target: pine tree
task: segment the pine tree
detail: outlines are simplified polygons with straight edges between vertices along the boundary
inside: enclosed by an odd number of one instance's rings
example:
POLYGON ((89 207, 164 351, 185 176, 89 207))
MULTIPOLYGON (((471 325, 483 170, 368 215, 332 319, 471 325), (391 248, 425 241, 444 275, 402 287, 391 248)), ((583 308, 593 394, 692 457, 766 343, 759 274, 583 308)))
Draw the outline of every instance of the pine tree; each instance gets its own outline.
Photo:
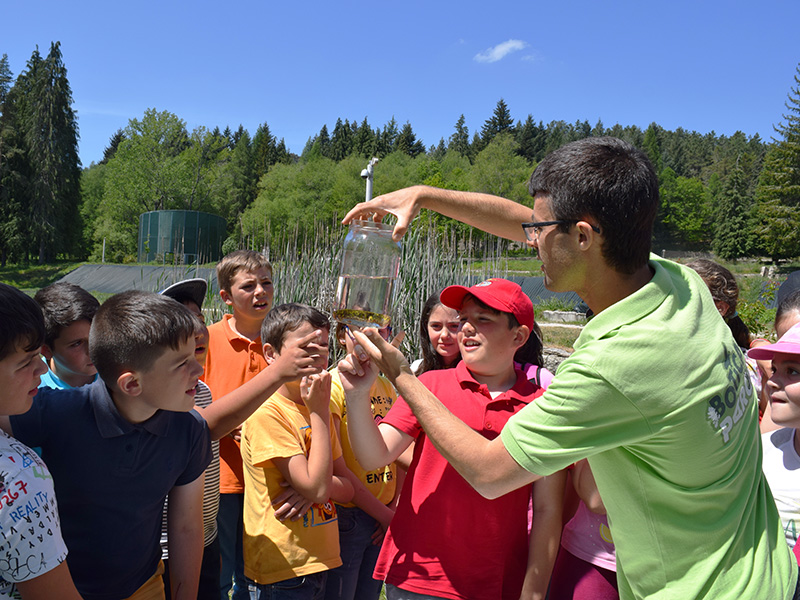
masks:
POLYGON ((341 118, 338 118, 331 136, 331 143, 330 158, 338 162, 349 156, 352 150, 352 133, 349 121, 342 122, 341 118))
POLYGON ((376 147, 376 135, 369 124, 366 116, 355 132, 352 140, 353 152, 365 158, 369 158, 374 155, 376 147))
POLYGON ((413 158, 425 152, 425 147, 422 141, 417 140, 415 135, 409 122, 406 122, 396 140, 396 150, 405 153, 413 158))
POLYGON ((397 123, 395 117, 391 117, 393 118, 386 124, 378 137, 376 153, 379 157, 385 157, 392 153, 395 149, 396 140, 398 135, 397 123))
POLYGON ((331 141, 327 126, 325 123, 322 127, 315 141, 316 144, 318 144, 318 148, 321 156, 325 157, 330 158, 331 154, 331 141))
POLYGON ((794 76, 795 85, 791 88, 785 105, 788 112, 782 116, 784 121, 774 128, 781 137, 766 156, 757 188, 758 214, 761 225, 758 229, 759 239, 764 251, 776 261, 781 258, 792 257, 800 254, 800 63, 794 76))
POLYGON ((485 122, 481 130, 481 140, 484 147, 493 139, 498 135, 502 133, 514 133, 514 122, 505 101, 501 98, 498 102, 493 113, 493 116, 485 122))
POLYGON ((744 171, 738 163, 733 171, 726 186, 718 197, 714 214, 714 236, 712 247, 716 255, 724 259, 735 259, 748 256, 752 250, 751 202, 747 195, 747 181, 744 171))
POLYGON ((39 264, 54 259, 58 252, 70 252, 74 250, 79 239, 80 161, 78 155, 78 130, 76 117, 72 107, 72 95, 60 49, 60 41, 51 44, 49 55, 42 61, 37 49, 29 62, 24 84, 26 91, 24 118, 25 140, 33 174, 30 187, 31 215, 35 228, 33 232, 36 241, 39 264))
POLYGON ((277 162, 277 149, 275 136, 273 136, 267 123, 265 122, 258 127, 252 141, 252 150, 254 165, 254 174, 257 181, 268 171, 269 167, 277 162))
POLYGON ((118 129, 110 139, 109 144, 104 150, 103 158, 98 164, 107 164, 109 160, 111 160, 116 153, 120 143, 125 139, 124 134, 122 129, 118 129))
POLYGON ((546 133, 541 123, 537 125, 529 113, 525 122, 517 125, 516 130, 517 154, 527 159, 531 164, 540 161, 544 155, 546 133))
POLYGON ((469 131, 465 123, 465 118, 463 114, 461 114, 454 127, 456 131, 450 136, 448 144, 448 150, 452 150, 469 159, 472 153, 471 151, 469 135, 469 131))

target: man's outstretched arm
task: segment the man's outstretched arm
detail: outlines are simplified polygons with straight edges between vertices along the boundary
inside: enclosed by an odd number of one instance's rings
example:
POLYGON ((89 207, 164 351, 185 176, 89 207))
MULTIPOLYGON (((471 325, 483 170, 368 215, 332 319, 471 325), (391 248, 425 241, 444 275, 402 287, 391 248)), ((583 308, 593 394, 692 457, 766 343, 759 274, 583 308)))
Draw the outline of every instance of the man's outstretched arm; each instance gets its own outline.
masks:
POLYGON ((405 233, 413 220, 423 207, 495 235, 517 241, 526 241, 520 223, 532 220, 532 209, 516 202, 501 197, 483 193, 448 190, 429 186, 418 185, 406 188, 376 197, 370 201, 359 203, 344 216, 343 223, 347 224, 353 219, 368 219, 376 215, 382 219, 388 213, 397 217, 393 238, 398 241, 405 233))
POLYGON ((496 498, 540 478, 519 465, 507 451, 500 436, 490 441, 468 426, 449 411, 412 373, 408 364, 400 351, 382 339, 376 329, 353 333, 366 354, 395 386, 398 392, 409 405, 432 443, 453 467, 483 496, 491 499, 496 498))

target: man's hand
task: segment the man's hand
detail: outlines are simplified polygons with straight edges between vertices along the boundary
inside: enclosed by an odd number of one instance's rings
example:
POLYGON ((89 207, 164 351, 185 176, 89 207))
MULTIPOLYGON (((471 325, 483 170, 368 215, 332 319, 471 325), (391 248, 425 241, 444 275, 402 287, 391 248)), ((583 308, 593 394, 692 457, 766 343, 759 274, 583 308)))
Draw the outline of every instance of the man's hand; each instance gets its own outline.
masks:
POLYGON ((406 359, 398 347, 404 336, 399 335, 393 339, 391 343, 384 340, 375 328, 367 328, 360 331, 352 331, 357 343, 355 354, 365 353, 384 375, 394 384, 397 377, 402 373, 412 374, 412 372, 406 359))
POLYGON ((310 412, 322 415, 329 415, 330 400, 331 394, 331 376, 328 371, 322 370, 321 372, 306 376, 301 379, 300 387, 301 397, 304 403, 310 412))
POLYGON ((428 186, 414 186, 376 197, 368 202, 359 203, 344 216, 343 224, 348 224, 351 220, 372 218, 378 221, 388 214, 393 214, 398 218, 393 231, 393 239, 398 242, 407 231, 412 221, 420 212, 421 207, 420 200, 428 186))
POLYGON ((318 345, 321 341, 322 331, 317 330, 297 340, 290 340, 284 345, 279 354, 269 363, 269 368, 275 370, 282 381, 287 382, 296 380, 320 372, 321 368, 317 363, 319 359, 318 345))

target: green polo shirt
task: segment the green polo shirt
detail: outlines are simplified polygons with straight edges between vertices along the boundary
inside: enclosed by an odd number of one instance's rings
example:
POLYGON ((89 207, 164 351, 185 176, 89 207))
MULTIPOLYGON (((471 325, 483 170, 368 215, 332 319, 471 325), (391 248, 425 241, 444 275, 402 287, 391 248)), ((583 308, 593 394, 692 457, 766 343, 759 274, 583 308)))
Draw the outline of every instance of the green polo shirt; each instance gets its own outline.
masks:
POLYGON ((756 398, 740 352, 702 280, 690 269, 652 255, 653 279, 643 288, 595 316, 575 343, 575 353, 562 364, 545 394, 513 417, 502 431, 502 441, 517 463, 532 472, 545 476, 587 456, 606 507, 616 547, 619 588, 621 599, 792 599, 798 568, 784 541, 778 513, 762 472, 756 398))

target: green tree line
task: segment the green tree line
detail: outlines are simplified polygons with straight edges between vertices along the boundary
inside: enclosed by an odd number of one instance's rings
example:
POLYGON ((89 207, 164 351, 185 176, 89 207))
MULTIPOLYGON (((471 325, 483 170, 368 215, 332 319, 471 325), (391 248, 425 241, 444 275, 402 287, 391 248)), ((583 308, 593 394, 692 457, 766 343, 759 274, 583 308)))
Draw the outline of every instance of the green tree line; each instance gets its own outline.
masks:
MULTIPOLYGON (((653 247, 710 249, 726 260, 763 254, 775 260, 800 255, 800 64, 772 142, 738 132, 730 136, 664 129, 654 122, 646 127, 536 120, 532 114, 516 120, 502 97, 481 127, 471 133, 462 114, 456 120, 449 135, 426 147, 408 122, 400 126, 395 119, 376 127, 366 119, 338 119, 330 131, 326 123, 308 141, 299 155, 290 153, 265 122, 251 135, 246 129, 196 127, 192 132, 178 115, 152 108, 112 135, 102 160, 81 170, 77 152, 77 122, 59 44, 54 42, 46 59, 36 50, 16 80, 12 77, 5 54, 0 61, 0 194, 3 212, 0 227, 0 259, 21 262, 65 257, 99 259, 105 243, 106 260, 133 261, 136 256, 138 217, 142 212, 166 209, 200 210, 224 217, 229 227, 225 250, 246 246, 261 248, 277 241, 281 231, 311 232, 320 223, 336 223, 365 193, 359 174, 371 156, 381 159, 375 168, 374 195, 417 184, 492 193, 530 204, 526 184, 532 170, 547 153, 571 141, 590 136, 608 135, 624 139, 648 153, 660 177, 661 206, 653 247)), ((443 228, 447 219, 436 216, 443 228)))

